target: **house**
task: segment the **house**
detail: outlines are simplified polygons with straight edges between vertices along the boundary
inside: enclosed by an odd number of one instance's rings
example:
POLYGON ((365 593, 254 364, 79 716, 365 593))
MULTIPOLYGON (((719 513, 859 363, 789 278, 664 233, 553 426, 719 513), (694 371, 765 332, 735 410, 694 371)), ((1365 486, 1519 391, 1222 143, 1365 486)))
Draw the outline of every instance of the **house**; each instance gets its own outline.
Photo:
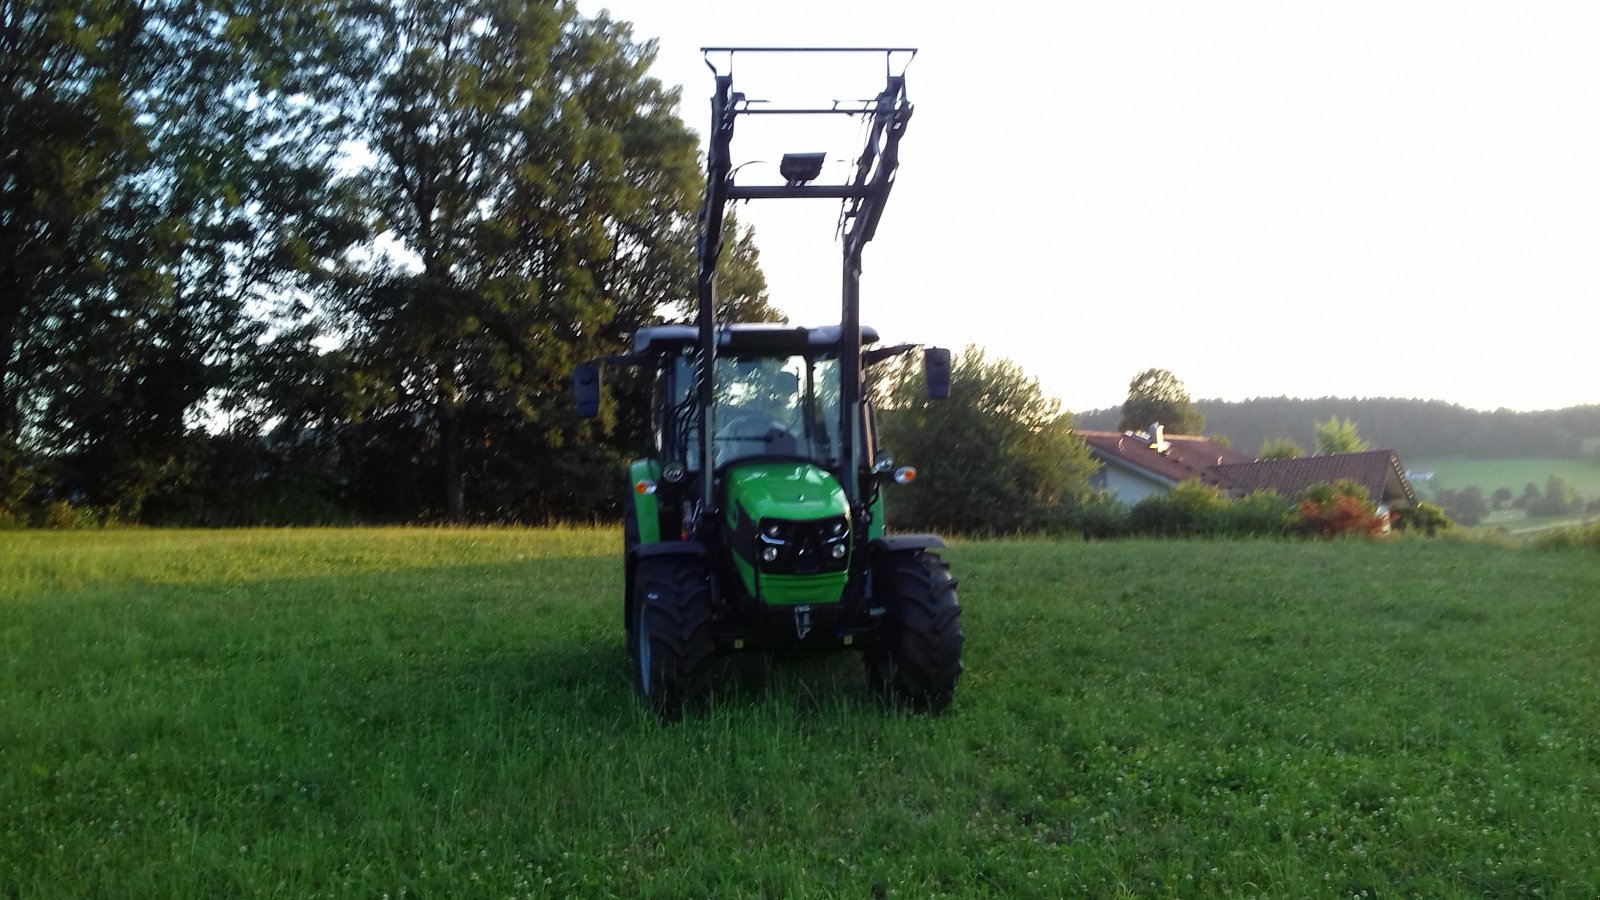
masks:
POLYGON ((1391 449, 1286 459, 1261 460, 1201 436, 1165 434, 1162 427, 1156 424, 1147 432, 1117 432, 1077 431, 1101 467, 1091 479, 1091 485, 1131 505, 1149 495, 1168 492, 1180 482, 1195 478, 1237 498, 1258 491, 1274 491, 1291 499, 1312 485, 1349 479, 1366 487, 1370 499, 1386 511, 1411 508, 1418 500, 1398 457, 1391 449))
POLYGON ((1254 457, 1201 436, 1166 434, 1158 423, 1147 432, 1121 432, 1077 431, 1101 467, 1091 478, 1091 486, 1107 492, 1130 505, 1152 494, 1165 493, 1182 481, 1197 477, 1206 483, 1223 487, 1208 472, 1218 465, 1254 462, 1254 457))

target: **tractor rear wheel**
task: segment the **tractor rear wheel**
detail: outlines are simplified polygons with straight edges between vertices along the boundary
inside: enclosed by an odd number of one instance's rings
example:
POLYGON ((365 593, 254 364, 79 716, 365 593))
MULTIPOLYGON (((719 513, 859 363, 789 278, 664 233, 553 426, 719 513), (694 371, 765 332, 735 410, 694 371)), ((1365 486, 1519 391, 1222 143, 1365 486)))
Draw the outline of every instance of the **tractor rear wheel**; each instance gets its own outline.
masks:
POLYGON ((640 560, 633 581, 634 624, 629 633, 629 649, 633 662, 635 688, 647 705, 667 722, 678 717, 686 706, 703 701, 708 691, 715 648, 709 574, 702 560, 695 558, 664 558, 640 560))
POLYGON ((938 713, 951 703, 962 668, 961 656, 964 638, 961 626, 961 609, 956 591, 957 582, 938 555, 921 551, 895 553, 877 562, 874 574, 875 589, 887 612, 884 634, 866 649, 864 658, 869 684, 884 701, 938 713))

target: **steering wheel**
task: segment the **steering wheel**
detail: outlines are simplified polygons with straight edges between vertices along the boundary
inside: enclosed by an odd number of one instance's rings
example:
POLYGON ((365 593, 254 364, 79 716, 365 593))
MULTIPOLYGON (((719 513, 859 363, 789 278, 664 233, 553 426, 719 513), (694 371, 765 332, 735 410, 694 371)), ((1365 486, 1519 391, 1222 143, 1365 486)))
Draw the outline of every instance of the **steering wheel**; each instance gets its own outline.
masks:
POLYGON ((763 441, 770 443, 778 438, 791 435, 789 424, 773 416, 761 413, 746 413, 735 417, 719 428, 715 439, 721 441, 741 440, 746 441, 763 441))

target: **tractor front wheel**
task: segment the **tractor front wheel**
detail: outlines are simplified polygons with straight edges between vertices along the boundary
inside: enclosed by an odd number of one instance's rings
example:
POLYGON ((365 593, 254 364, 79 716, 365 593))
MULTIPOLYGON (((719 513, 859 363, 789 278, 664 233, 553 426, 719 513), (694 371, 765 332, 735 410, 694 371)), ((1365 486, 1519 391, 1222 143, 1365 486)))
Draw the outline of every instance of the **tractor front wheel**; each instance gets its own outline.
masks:
POLYGON ((885 701, 933 712, 942 711, 952 702, 962 667, 961 655, 964 640, 956 582, 945 563, 935 554, 918 551, 895 553, 878 562, 874 576, 874 589, 886 608, 885 632, 864 653, 869 684, 885 701))
POLYGON ((701 701, 708 691, 715 647, 712 625, 711 591, 707 569, 701 559, 642 559, 633 578, 634 623, 628 634, 636 690, 645 703, 666 721, 677 718, 688 705, 701 701))

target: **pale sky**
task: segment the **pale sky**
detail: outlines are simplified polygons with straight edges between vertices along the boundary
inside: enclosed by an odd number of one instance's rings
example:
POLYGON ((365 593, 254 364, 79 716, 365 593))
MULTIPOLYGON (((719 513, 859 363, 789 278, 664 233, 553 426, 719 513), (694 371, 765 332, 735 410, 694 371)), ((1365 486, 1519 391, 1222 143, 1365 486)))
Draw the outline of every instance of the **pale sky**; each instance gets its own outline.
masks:
MULTIPOLYGON (((893 342, 974 343, 1017 362, 1073 411, 1121 404, 1133 375, 1151 366, 1171 369, 1197 398, 1380 396, 1438 399, 1476 408, 1548 409, 1600 401, 1600 2, 1091 2, 1023 3, 580 0, 585 14, 605 8, 661 43, 655 75, 684 89, 681 116, 701 135, 706 131, 713 83, 700 46, 916 46, 920 52, 905 73, 915 112, 906 134, 897 184, 864 265, 861 318, 893 342)), ((837 201, 756 201, 737 210, 755 228, 774 302, 799 325, 837 323, 841 264, 833 232, 837 201)), ((733 88, 762 99, 865 99, 883 87, 882 56, 852 66, 833 59, 792 55, 773 65, 739 55, 733 88)), ((856 125, 782 135, 770 150, 754 141, 775 117, 740 119, 733 161, 775 160, 784 150, 859 154, 856 125)), ((740 181, 767 181, 754 164, 740 181)))

